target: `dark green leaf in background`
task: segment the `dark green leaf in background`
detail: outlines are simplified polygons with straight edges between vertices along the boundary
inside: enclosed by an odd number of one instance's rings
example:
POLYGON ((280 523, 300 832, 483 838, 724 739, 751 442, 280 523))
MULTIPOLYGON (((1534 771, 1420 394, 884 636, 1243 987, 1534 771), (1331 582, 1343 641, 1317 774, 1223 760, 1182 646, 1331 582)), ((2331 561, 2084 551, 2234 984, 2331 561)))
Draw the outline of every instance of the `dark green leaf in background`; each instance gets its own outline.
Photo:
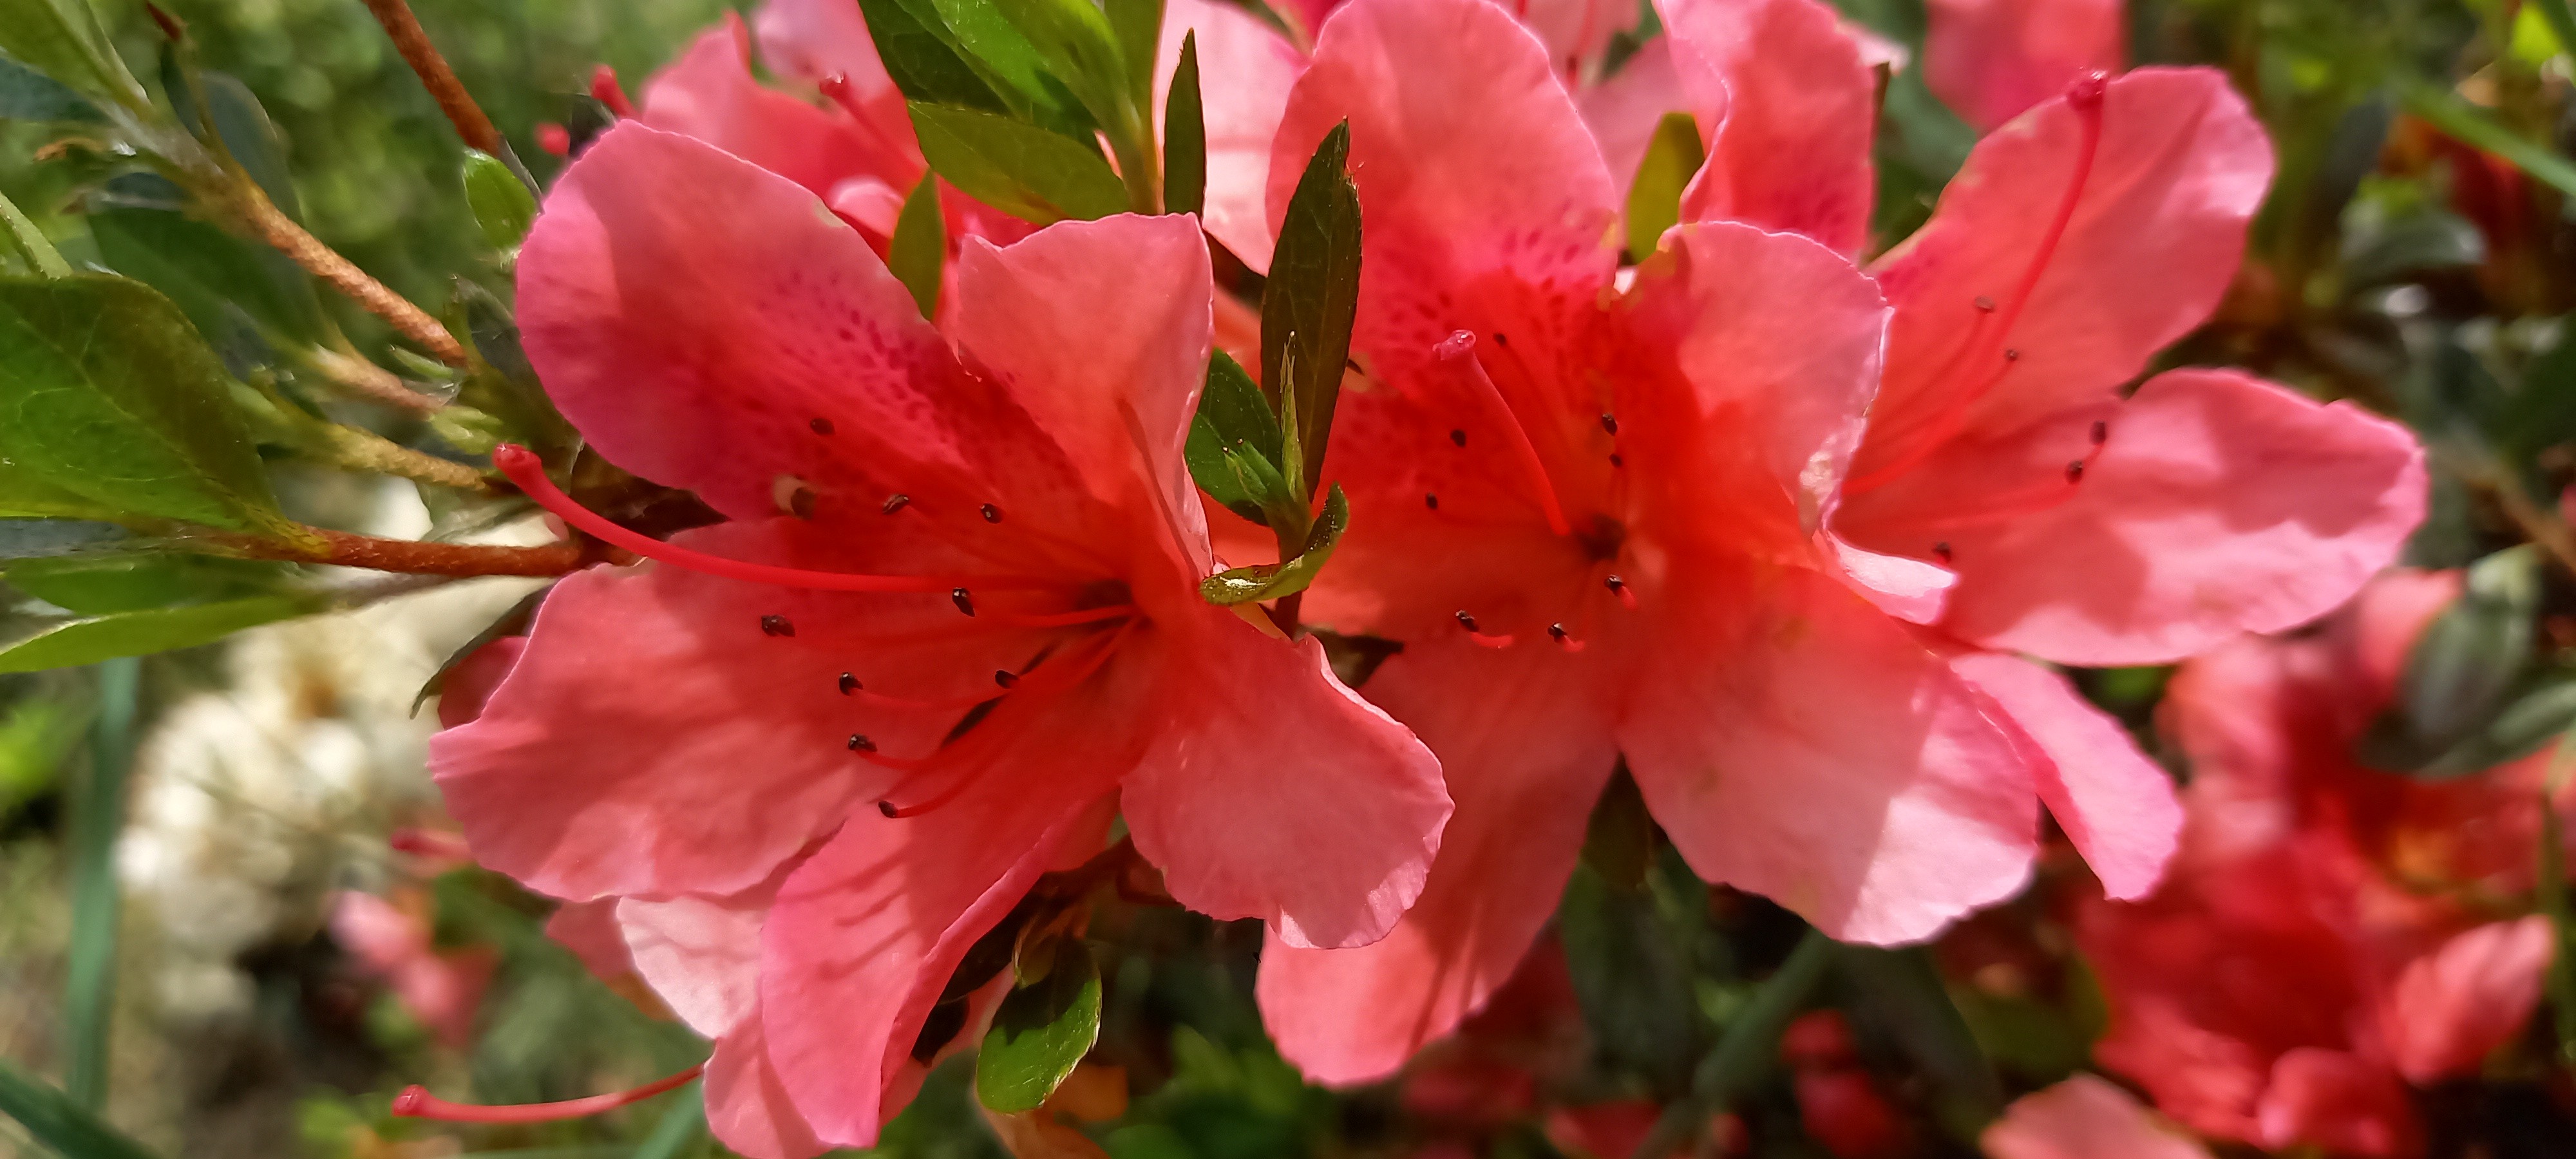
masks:
POLYGON ((38 1142, 67 1159, 155 1159, 151 1152, 118 1132, 63 1093, 5 1061, 0 1061, 0 1110, 14 1119, 38 1142))
POLYGON ((98 109, 72 89, 14 60, 0 55, 0 120, 45 121, 95 121, 103 118, 98 109))
POLYGON ((1894 1043, 1928 1081, 1931 1110, 1954 1138, 1972 1145, 1984 1127, 2004 1110, 2004 1091, 1991 1065, 1950 994, 1931 953, 1921 947, 1894 949, 1857 945, 1840 946, 1839 970, 1852 989, 1855 1019, 1894 1043))
POLYGON ((0 573, 10 586, 69 612, 95 616, 261 595, 287 594, 294 578, 287 564, 176 552, 148 553, 78 554, 13 560, 0 573))
POLYGON ((2468 568, 2463 596, 2432 622, 2410 651, 2395 698, 2355 743, 2355 757, 2368 766, 2437 780, 2476 772, 2529 752, 2576 721, 2576 673, 2538 671, 2534 652, 2535 624, 2542 596, 2540 548, 2528 544, 2492 554, 2468 568))
POLYGON ((1149 108, 1165 9, 1164 0, 1103 0, 1103 8, 1127 68, 1128 102, 1138 110, 1149 108))
POLYGON ((117 657, 137 656, 211 643, 242 629, 310 614, 324 608, 322 597, 305 595, 269 595, 95 616, 62 618, 35 622, 27 633, 0 642, 0 673, 23 672, 78 666, 117 657))
POLYGON ((1318 485, 1356 312, 1361 263, 1361 213, 1357 191, 1346 170, 1350 130, 1346 122, 1327 134, 1312 155, 1287 206, 1265 288, 1262 307, 1262 385, 1284 415, 1295 415, 1289 436, 1299 451, 1299 462, 1282 464, 1284 474, 1310 497, 1318 485))
POLYGON ((1173 213, 1200 213, 1205 206, 1206 148, 1204 117, 1194 29, 1186 35, 1167 98, 1164 121, 1165 211, 1173 213))
POLYGON ((1632 181, 1626 204, 1627 249, 1632 258, 1640 260, 1653 252, 1664 232, 1680 221, 1680 202, 1683 192, 1706 158, 1695 119, 1688 112, 1672 112, 1662 116, 1632 181))
POLYGON ((909 105, 922 149, 933 170, 967 194, 1021 218, 1041 224, 1067 219, 1098 219, 1127 209, 1126 188, 1097 151, 1044 128, 972 109, 914 101, 909 105))
POLYGON ((98 713, 91 730, 91 758, 71 796, 68 829, 72 924, 66 955, 64 1030, 67 1049, 65 1091, 73 1101, 94 1112, 106 1105, 121 907, 115 852, 125 822, 127 793, 135 749, 139 667, 131 658, 116 658, 97 666, 98 713))
POLYGON ((210 70, 200 74, 207 105, 206 114, 224 149, 280 211, 300 222, 303 209, 288 166, 285 139, 249 88, 234 76, 210 70))
POLYGON ((139 110, 149 107, 149 98, 117 56, 90 0, 0 0, 0 51, 53 79, 89 96, 139 110))
POLYGON ((983 1041, 976 1065, 976 1093, 983 1106, 1000 1113, 1035 1111, 1075 1067, 1099 1037, 1102 995, 1102 977, 1087 945, 1078 937, 1055 938, 1051 961, 1041 978, 1016 987, 1004 998, 983 1041))
POLYGON ((924 317, 935 319, 948 249, 945 220, 935 173, 926 173, 904 201, 889 246, 888 267, 913 295, 924 317))
POLYGON ((0 279, 0 461, 129 516, 180 520, 226 529, 292 535, 295 527, 279 514, 241 418, 230 401, 226 374, 183 314, 166 297, 137 281, 81 274, 54 280, 0 279))
POLYGON ((279 252, 241 240, 215 227, 173 211, 109 205, 93 208, 86 218, 102 258, 115 270, 153 286, 177 304, 204 335, 226 335, 248 320, 264 340, 319 344, 331 330, 309 276, 279 252))

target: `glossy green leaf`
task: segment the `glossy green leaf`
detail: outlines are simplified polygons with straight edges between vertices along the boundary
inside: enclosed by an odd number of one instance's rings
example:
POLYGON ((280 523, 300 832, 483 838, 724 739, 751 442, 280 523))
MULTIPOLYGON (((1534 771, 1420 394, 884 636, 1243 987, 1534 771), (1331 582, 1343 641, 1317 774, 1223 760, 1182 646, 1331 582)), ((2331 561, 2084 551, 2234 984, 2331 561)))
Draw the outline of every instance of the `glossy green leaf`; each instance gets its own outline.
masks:
POLYGON ((8 1062, 0 1060, 0 1111, 15 1119, 38 1143, 67 1159, 154 1159, 152 1153, 117 1131, 63 1093, 8 1062))
POLYGON ((22 559, 9 562, 0 574, 12 587, 65 610, 85 616, 103 615, 261 595, 282 594, 292 575, 285 564, 178 552, 149 553, 81 554, 22 559))
POLYGON ((140 111, 150 107, 149 97, 113 51, 112 43, 89 0, 0 0, 0 52, 83 94, 140 111))
POLYGON ((909 0, 910 10, 919 18, 935 17, 951 38, 949 42, 967 53, 967 59, 1015 112, 1027 118, 1038 107, 1055 101, 1055 91, 1048 83, 1048 66, 1040 50, 995 0, 909 0))
POLYGON ((1661 117, 1632 181, 1626 205, 1627 249, 1632 258, 1641 259, 1653 252, 1663 234, 1680 220, 1680 202, 1683 192, 1706 158, 1696 120, 1688 112, 1671 112, 1661 117))
POLYGON ((1223 571, 1202 581, 1202 596, 1213 604, 1230 605, 1281 598, 1301 591, 1311 584, 1329 559, 1348 525, 1348 504, 1338 483, 1329 490, 1321 515, 1313 521, 1302 549, 1293 557, 1281 563, 1240 567, 1223 571))
POLYGON ((0 279, 0 459, 125 516, 181 520, 221 528, 291 536, 296 527, 278 513, 244 424, 229 398, 228 378, 197 332, 170 300, 140 282, 108 276, 81 275, 53 280, 0 279))
POLYGON ((948 247, 945 222, 935 174, 926 173, 904 201, 889 247, 888 267, 910 291, 925 318, 936 317, 948 247))
POLYGON ((1091 952, 1079 937, 1055 938, 1051 961, 1040 978, 1015 988, 1001 1001, 976 1061, 975 1092, 983 1106, 999 1113, 1035 1111, 1075 1067, 1098 1039, 1102 996, 1101 977, 1091 952))
POLYGON ((49 122, 60 121, 96 121, 102 119, 100 111, 72 89, 14 60, 0 55, 0 120, 49 122))
POLYGON ((1164 210, 1173 213, 1199 213, 1204 209, 1206 174, 1206 147, 1204 117, 1194 30, 1185 34, 1182 49, 1167 98, 1164 122, 1164 210))
POLYGON ((319 596, 261 596, 97 616, 75 617, 37 622, 32 629, 0 644, 0 674, 77 666, 115 657, 143 655, 210 643, 246 628, 321 611, 325 603, 319 596))
POLYGON ((213 226, 169 210, 103 206, 86 217, 102 258, 114 270, 149 284, 175 302, 204 335, 230 334, 244 318, 279 341, 319 342, 330 332, 324 311, 308 275, 276 250, 249 243, 213 226))
POLYGON ((533 222, 538 206, 532 193, 506 163, 496 157, 469 148, 461 174, 466 201, 484 235, 495 249, 513 254, 533 222))
POLYGON ((914 101, 909 106, 923 152, 934 171, 971 196, 1028 221, 1043 224, 1066 219, 1096 219, 1126 210, 1126 188, 1097 151, 1044 128, 972 109, 914 101))
POLYGON ((1218 351, 1213 354, 1185 448, 1185 458, 1199 487, 1226 506, 1265 526, 1269 522, 1261 509, 1296 499, 1286 493, 1277 465, 1282 451, 1283 433, 1267 399, 1231 355, 1218 351))
POLYGON ((927 0, 858 0, 873 42, 893 82, 908 99, 1001 112, 1010 108, 986 80, 927 0))
POLYGON ((1357 191, 1346 170, 1350 131, 1346 123, 1328 132, 1312 155, 1287 206, 1266 283, 1262 307, 1262 384, 1285 416, 1294 415, 1289 438, 1298 450, 1296 461, 1282 464, 1291 483, 1311 496, 1318 486, 1356 311, 1361 263, 1361 217, 1357 191))

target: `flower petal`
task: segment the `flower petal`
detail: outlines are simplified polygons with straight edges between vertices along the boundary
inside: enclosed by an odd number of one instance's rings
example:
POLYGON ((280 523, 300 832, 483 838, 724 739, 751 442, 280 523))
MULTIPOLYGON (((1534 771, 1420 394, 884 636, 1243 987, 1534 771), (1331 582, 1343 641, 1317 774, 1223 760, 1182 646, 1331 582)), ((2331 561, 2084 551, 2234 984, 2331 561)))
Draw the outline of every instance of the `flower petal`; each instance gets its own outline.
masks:
MULTIPOLYGON (((921 161, 882 146, 843 117, 757 83, 749 69, 750 34, 737 13, 726 12, 724 26, 706 32, 646 86, 639 120, 655 129, 682 134, 713 145, 822 195, 844 178, 869 174, 890 182, 904 181, 907 172, 917 177, 921 161)), ((911 142, 908 126, 901 141, 911 142)))
POLYGON ((1337 1085, 1372 1081, 1394 1072, 1427 1042, 1447 1035, 1512 976, 1553 912, 1578 857, 1590 811, 1616 760, 1608 720, 1598 704, 1599 667, 1536 645, 1497 651, 1454 640, 1446 644, 1417 644, 1387 662, 1369 681, 1369 692, 1438 752, 1456 806, 1421 898, 1384 940, 1357 949, 1301 950, 1272 937, 1263 949, 1257 992, 1267 1028, 1283 1054, 1313 1080, 1337 1085))
POLYGON ((2405 1085, 2385 1067, 2343 1051, 2301 1046, 2283 1053, 2275 1062, 2258 1113, 2260 1136, 2256 1141, 2267 1150, 2282 1151, 2303 1145, 2326 1153, 2372 1159, 2401 1159, 2422 1154, 2424 1130, 2405 1085))
POLYGON ((750 1159, 803 1159, 829 1149, 792 1104, 769 1052, 764 1028, 755 1005, 730 1032, 717 1039, 706 1067, 703 1089, 709 1129, 725 1147, 750 1159))
POLYGON ((1728 576, 1702 565, 1642 610, 1659 618, 1619 739, 1654 815, 1701 877, 1770 896, 1840 940, 1890 944, 1927 938, 1964 912, 2006 898, 2025 885, 2036 850, 2035 800, 2021 747, 1981 713, 1978 694, 1883 614, 1826 576, 1801 569, 1728 576))
POLYGON ((2065 98, 2050 101, 1980 142, 1924 227, 1872 266, 1896 314, 1887 357, 1887 379, 1874 407, 1869 438, 1853 468, 1856 481, 1921 458, 1925 447, 1960 430, 2008 431, 2080 403, 2105 401, 2157 351, 2208 317, 2239 265, 2246 227, 2272 175, 2272 150, 2259 125, 2216 70, 2150 68, 2110 81, 2099 108, 2099 140, 2088 167, 2082 164, 2083 117, 2065 98), (2072 211, 2053 247, 2047 242, 2072 193, 2072 211))
POLYGON ((2122 0, 1928 0, 1923 69, 1927 87, 1981 132, 1991 131, 2030 107, 2062 94, 2067 86, 2091 72, 2117 73, 2126 64, 2126 12, 2122 0))
POLYGON ((1577 92, 1578 105, 1601 150, 1609 174, 1623 193, 1631 187, 1663 115, 1691 109, 1675 67, 1668 36, 1657 36, 1643 43, 1612 77, 1577 92))
POLYGON ((1673 47, 1673 61, 1707 145, 1708 161, 1684 197, 1683 220, 1732 220, 1807 235, 1846 255, 1858 252, 1867 239, 1875 179, 1869 155, 1877 111, 1876 79, 1834 10, 1817 0, 1664 0, 1659 4, 1673 47))
POLYGON ((1206 187, 1201 219, 1205 229, 1254 272, 1267 272, 1274 239, 1266 206, 1274 143, 1286 107, 1289 91, 1306 66, 1306 56, 1276 30, 1241 6, 1216 0, 1167 0, 1154 92, 1157 133, 1163 132, 1161 118, 1185 33, 1196 32, 1206 146, 1206 187))
POLYGON ((2040 797, 2098 877, 2110 899, 2127 900, 2144 896, 2156 886, 2179 841, 2184 815, 2170 778, 2141 752, 2120 723, 2085 701, 2063 676, 2016 657, 1994 653, 1972 653, 1953 658, 1952 670, 1995 701, 2004 716, 2037 746, 2043 757, 2034 763, 2040 797))
POLYGON ((1381 938, 1419 894, 1451 807, 1436 759, 1410 732, 1341 684, 1332 674, 1320 642, 1310 638, 1293 645, 1271 639, 1227 611, 1207 607, 1191 624, 1163 623, 1164 690, 1155 700, 1165 714, 1155 745, 1125 781, 1122 806, 1138 850, 1164 870, 1167 888, 1180 903, 1221 920, 1261 916, 1287 944, 1332 947, 1364 944, 1381 938))
POLYGON ((665 900, 626 898, 617 901, 616 918, 638 974, 686 1025, 706 1037, 719 1039, 756 1011, 761 926, 775 897, 779 875, 743 894, 719 898, 685 895, 665 900))
MULTIPOLYGON (((2407 429, 2344 404, 2320 405, 2283 388, 2231 371, 2174 371, 2152 379, 2106 423, 2107 441, 2074 484, 2043 480, 2072 495, 2054 506, 1949 530, 1953 567, 1962 575, 1943 626, 1963 638, 2072 664, 2111 665, 2169 662, 2241 632, 2277 632, 2337 607, 2394 558, 2423 515, 2426 493, 2423 452, 2407 429)), ((2088 435, 2060 427, 2030 442, 2057 444, 2060 456, 2079 456, 2088 435)))
POLYGON ((2193 1138, 2160 1122, 2126 1090, 2095 1076, 2079 1073, 2053 1086, 2018 1099, 1980 1137, 1981 1150, 1991 1159, 2209 1159, 2210 1151, 2193 1138))
POLYGON ((2452 936, 2402 969, 2391 990, 2385 1025, 2397 1070, 2412 1083, 2428 1086, 2444 1079, 2475 1075, 2485 1057, 2521 1032, 2541 998, 2543 976, 2554 950, 2549 918, 2535 914, 2514 920, 2484 923, 2452 936))

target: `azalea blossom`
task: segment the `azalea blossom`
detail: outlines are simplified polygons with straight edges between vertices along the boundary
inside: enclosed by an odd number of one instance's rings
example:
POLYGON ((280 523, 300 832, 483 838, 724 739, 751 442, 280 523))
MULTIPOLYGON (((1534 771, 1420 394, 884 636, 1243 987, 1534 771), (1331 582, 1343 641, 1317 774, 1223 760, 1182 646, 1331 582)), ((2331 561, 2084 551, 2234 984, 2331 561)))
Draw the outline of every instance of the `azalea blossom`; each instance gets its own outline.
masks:
POLYGON ((2094 1075, 2078 1074, 2055 1085, 2016 1100, 1997 1121, 1988 1126, 1980 1137, 1981 1149, 1989 1159, 2209 1159, 2210 1151, 2196 1140, 2161 1122, 2128 1092, 2094 1075))
POLYGON ((384 980, 404 1009, 446 1046, 459 1049, 470 1042, 483 993, 498 963, 497 951, 488 945, 445 950, 433 948, 428 895, 411 887, 390 899, 359 891, 340 891, 332 903, 328 922, 335 942, 354 958, 363 971, 384 980))
POLYGON ((2117 73, 2127 60, 2127 14, 2123 0, 1927 0, 1923 76, 1930 90, 1979 131, 1992 131, 2027 109, 2062 94, 2068 86, 2093 73, 2117 73))
POLYGON ((1058 224, 1004 248, 969 238, 938 330, 857 233, 796 182, 694 140, 630 122, 606 133, 556 184, 518 262, 520 319, 530 360, 592 449, 643 477, 693 491, 731 521, 658 543, 571 505, 523 454, 502 453, 503 467, 553 512, 651 563, 581 572, 557 584, 479 716, 434 741, 432 766, 480 862, 575 903, 611 899, 635 968, 690 1026, 717 1040, 705 1087, 713 1126, 730 1147, 758 1157, 869 1143, 959 1026, 950 986, 962 956, 1042 874, 1099 851, 1113 812, 1179 902, 1219 918, 1262 917, 1282 945, 1348 946, 1379 938, 1418 892, 1449 808, 1433 758, 1405 730, 1332 679, 1316 642, 1293 643, 1199 597, 1213 560, 1181 451, 1209 351, 1208 257, 1193 220, 1176 216, 1058 224))
POLYGON ((2546 754, 2454 781, 2432 782, 2357 767, 2351 747, 2392 693, 2410 645, 2459 589, 2454 573, 2396 572, 2372 585, 2321 634, 2234 642, 2186 665, 2169 687, 2166 723, 2191 761, 2185 843, 2166 886, 2141 904, 2094 900, 2083 909, 2076 937, 2101 982, 2111 1019, 2095 1055, 2104 1067, 2140 1082, 2162 1110, 2205 1134, 2273 1149, 2312 1146, 2331 1153, 2397 1159, 2422 1153, 2424 1133, 2407 1088, 2476 1073, 2486 1055, 2519 1033, 2537 1003, 2552 943, 2547 919, 2526 911, 2537 860, 2546 754))

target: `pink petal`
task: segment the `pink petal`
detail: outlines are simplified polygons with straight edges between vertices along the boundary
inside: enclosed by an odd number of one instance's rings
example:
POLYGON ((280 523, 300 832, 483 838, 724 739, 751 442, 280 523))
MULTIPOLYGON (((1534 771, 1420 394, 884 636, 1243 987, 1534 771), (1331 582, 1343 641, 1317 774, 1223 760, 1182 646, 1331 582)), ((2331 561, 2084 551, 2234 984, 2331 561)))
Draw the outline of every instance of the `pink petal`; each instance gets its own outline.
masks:
POLYGON ((1310 638, 1292 646, 1270 638, 1228 612, 1208 607, 1189 622, 1163 622, 1163 721, 1154 747, 1125 781, 1122 806, 1138 851, 1164 869, 1167 888, 1184 906, 1220 919, 1262 917, 1286 944, 1337 947, 1375 942, 1417 898, 1451 809, 1436 759, 1405 729, 1335 679, 1320 643, 1310 638))
POLYGON ((470 721, 479 715, 490 694, 511 671, 526 643, 525 636, 505 636, 491 641, 457 662, 442 675, 436 712, 442 728, 452 728, 470 721))
POLYGON ((2091 72, 2117 73, 2126 63, 2126 13, 2123 0, 1928 0, 1923 74, 1931 90, 1979 131, 1990 131, 2032 106, 2062 94, 2070 84, 2091 72))
POLYGON ((1668 37, 1658 36, 1642 44, 1613 77, 1577 92, 1578 106, 1601 151, 1609 174, 1622 192, 1629 188, 1652 142, 1653 133, 1666 113, 1692 110, 1675 67, 1668 37))
POLYGON ((2034 763, 2040 797, 2102 883, 2106 895, 2118 901, 2143 897, 2155 887, 2176 847, 2184 816, 2169 776, 2142 753, 2120 723, 2087 702, 2063 676, 2019 658, 1996 653, 1972 653, 1952 659, 1952 670, 1995 701, 2003 716, 2035 744, 2043 757, 2034 763))
POLYGON ((1570 82, 1590 76, 1614 36, 1639 24, 1639 6, 1627 0, 1511 0, 1510 7, 1519 18, 1547 47, 1550 60, 1570 82))
MULTIPOLYGON (((2056 424, 2024 445, 2053 446, 2014 457, 2038 459, 2039 486, 2067 496, 2061 503, 1947 531, 1960 581, 1944 626, 1964 639, 2078 665, 2166 663, 2241 632, 2278 632, 2339 606, 2394 557, 2423 515, 2426 498, 2423 452, 2407 429, 2342 403, 2322 406, 2286 389, 2230 371, 2176 371, 2153 378, 2106 421, 2107 441, 2073 485, 2045 465, 2088 444, 2087 434, 2056 424)), ((1864 541, 1883 548, 1892 535, 1864 541)))
POLYGON ((549 917, 543 928, 547 936, 573 952, 593 975, 604 981, 612 981, 635 972, 631 953, 616 922, 617 898, 602 898, 594 901, 562 903, 549 917))
POLYGON ((1839 939, 1876 943, 1922 940, 1968 910, 2006 898, 2026 884, 2036 849, 2036 811, 2026 759, 2012 738, 1983 716, 1980 696, 1899 627, 1832 579, 1800 569, 1724 575, 1702 565, 1670 596, 1659 621, 1620 734, 1622 748, 1656 818, 1702 877, 1768 895, 1839 939))
POLYGON ((2541 996, 2543 977, 2554 949, 2549 918, 2531 914, 2518 920, 2485 923, 2449 938, 2429 954, 2409 962, 2398 975, 2390 999, 2386 1029, 2397 1068, 2411 1082, 2424 1086, 2449 1078, 2474 1075, 2487 1055, 2522 1032, 2541 996))
POLYGON ((2406 1159, 2421 1153, 2424 1133, 2406 1089, 2395 1074, 2346 1052, 2301 1046, 2283 1054, 2275 1064, 2258 1113, 2262 1145, 2269 1150, 2284 1150, 2303 1144, 2334 1154, 2371 1159, 2406 1159))
MULTIPOLYGON (((683 134, 716 146, 821 195, 842 179, 866 173, 906 185, 919 174, 919 160, 883 145, 843 118, 784 93, 761 86, 748 71, 750 35, 738 14, 727 12, 724 27, 707 31, 645 87, 640 120, 655 129, 683 134)), ((901 141, 909 146, 909 128, 901 141)))
POLYGON ((1924 446, 1959 430, 2007 431, 2078 404, 2107 400, 2160 349, 2201 324, 2238 268, 2245 231, 2272 175, 2272 152, 2261 128, 2215 69, 2142 69, 2110 82, 2099 109, 2100 139, 2089 168, 2080 166, 2083 117, 2060 97, 1980 142, 1924 227, 1873 265, 1897 317, 1890 338, 1887 379, 1873 410, 1869 442, 1853 469, 1856 483, 1920 458, 1924 446), (2072 192, 2074 209, 2054 247, 2045 244, 2072 192))
POLYGON ((1684 197, 1683 220, 1740 220, 1772 230, 1803 233, 1844 254, 1856 253, 1866 243, 1875 181, 1870 156, 1877 106, 1876 79, 1833 9, 1817 0, 1665 0, 1659 5, 1674 48, 1674 63, 1708 147, 1709 160, 1684 197))
POLYGON ((1004 391, 1067 456, 1080 482, 1103 507, 1136 520, 1135 539, 1167 548, 1193 582, 1210 570, 1204 521, 1183 452, 1209 356, 1212 294, 1207 252, 1198 230, 1186 217, 1122 215, 1098 221, 1061 222, 1003 249, 969 238, 959 253, 949 331, 966 358, 1004 391))
POLYGON ((1829 532, 1818 533, 1823 544, 1830 552, 1842 578, 1852 589, 1888 615, 1911 623, 1926 624, 1937 621, 1945 608, 1949 590, 1957 584, 1957 575, 1945 568, 1902 556, 1876 553, 1858 547, 1829 532))
POLYGON ((430 953, 430 930, 422 919, 371 893, 345 889, 334 897, 329 918, 332 941, 376 974, 386 974, 430 953))
POLYGON ((800 480, 824 498, 817 522, 859 519, 876 528, 878 503, 894 492, 954 519, 986 502, 1050 525, 1080 544, 1090 533, 1072 469, 999 388, 966 375, 906 291, 860 237, 802 188, 699 142, 629 122, 611 129, 560 177, 522 251, 518 272, 520 321, 529 358, 561 410, 603 456, 651 480, 689 489, 738 520, 774 515, 781 476, 800 480))
POLYGON ((763 62, 775 73, 811 84, 836 76, 843 78, 857 95, 870 99, 881 93, 894 93, 894 86, 881 61, 859 4, 852 0, 763 0, 751 21, 763 62))
POLYGON ((1536 38, 1487 0, 1353 0, 1327 22, 1308 71, 1292 91, 1270 164, 1267 207, 1274 230, 1315 147, 1336 123, 1351 122, 1350 171, 1360 190, 1366 250, 1354 350, 1380 381, 1401 384, 1436 370, 1434 347, 1458 329, 1536 339, 1529 331, 1590 307, 1617 260, 1609 235, 1620 201, 1598 151, 1536 38))
POLYGON ((768 1050, 765 1031, 756 1006, 730 1032, 717 1040, 706 1067, 703 1089, 709 1129, 728 1149, 752 1159, 803 1159, 829 1149, 793 1105, 768 1050))
MULTIPOLYGON (((863 809, 786 881, 762 933, 761 1017, 773 1062, 796 1106, 821 1139, 842 1146, 869 1146, 917 1076, 911 1054, 926 1018, 968 948, 1014 906, 1072 835, 1098 832, 1087 809, 1136 759, 1143 740, 1122 727, 1142 703, 1140 691, 1096 679, 990 750, 977 767, 950 770, 948 775, 972 778, 960 796, 918 815, 893 820, 863 809)), ((981 729, 1014 709, 1008 700, 981 729)))
POLYGON ((1446 1036, 1512 976, 1553 912, 1577 859, 1592 806, 1616 759, 1607 719, 1598 706, 1599 668, 1535 646, 1493 651, 1462 642, 1413 645, 1371 677, 1367 691, 1438 751, 1456 806, 1421 898, 1384 940, 1353 950, 1294 949, 1274 937, 1264 947, 1257 991, 1267 1028, 1282 1053, 1313 1081, 1342 1085, 1372 1081, 1394 1072, 1428 1041, 1446 1036))
POLYGON ((1990 1159, 2209 1159, 2211 1152, 2198 1141, 2161 1122, 2124 1089, 2092 1075, 2079 1073, 2049 1088, 2017 1099, 1999 1120, 1985 1128, 1979 1146, 1990 1159))
POLYGON ((1307 66, 1304 54, 1269 25, 1237 5, 1216 0, 1167 0, 1154 92, 1157 133, 1162 133, 1161 117, 1185 32, 1196 32, 1206 144, 1206 192, 1201 218, 1206 230, 1255 272, 1267 271, 1274 239, 1266 207, 1274 143, 1291 87, 1307 66))
POLYGON ((738 1026, 756 1009, 761 926, 775 897, 777 878, 742 894, 721 898, 682 896, 665 900, 626 898, 617 902, 617 920, 637 972, 680 1020, 705 1037, 720 1038, 738 1026))

